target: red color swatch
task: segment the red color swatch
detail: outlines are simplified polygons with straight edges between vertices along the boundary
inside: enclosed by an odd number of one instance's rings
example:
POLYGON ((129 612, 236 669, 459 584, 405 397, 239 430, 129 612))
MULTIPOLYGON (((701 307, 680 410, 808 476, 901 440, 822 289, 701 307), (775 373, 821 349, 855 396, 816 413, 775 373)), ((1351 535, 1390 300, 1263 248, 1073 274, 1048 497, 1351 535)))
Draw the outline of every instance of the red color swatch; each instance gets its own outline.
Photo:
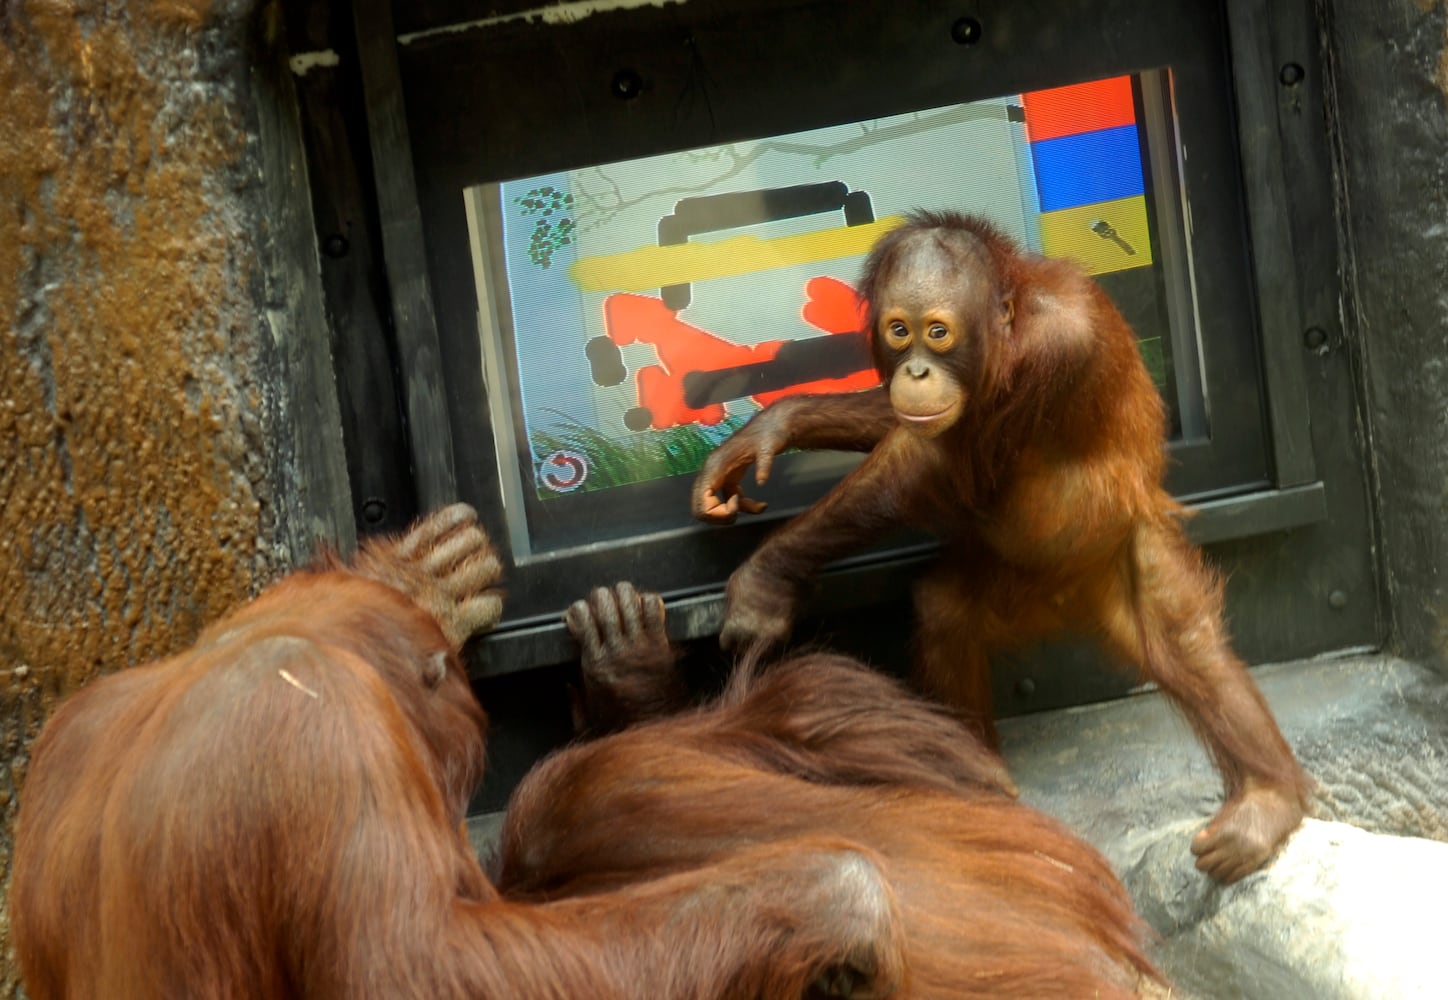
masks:
POLYGON ((1130 77, 1125 75, 1109 79, 1027 93, 1023 95, 1028 139, 1032 142, 1135 124, 1135 111, 1130 77))

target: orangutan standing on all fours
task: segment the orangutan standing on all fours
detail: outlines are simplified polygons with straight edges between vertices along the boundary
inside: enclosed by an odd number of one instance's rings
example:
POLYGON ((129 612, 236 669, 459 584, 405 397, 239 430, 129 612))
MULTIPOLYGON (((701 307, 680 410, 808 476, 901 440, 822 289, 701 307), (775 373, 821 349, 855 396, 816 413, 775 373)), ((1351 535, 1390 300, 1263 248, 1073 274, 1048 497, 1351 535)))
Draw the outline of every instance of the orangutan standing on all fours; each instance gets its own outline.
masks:
POLYGON ((870 451, 865 461, 823 499, 774 533, 730 578, 721 641, 728 647, 782 642, 791 629, 803 587, 823 566, 903 523, 935 532, 945 546, 936 565, 916 586, 916 674, 920 685, 966 714, 990 744, 997 744, 990 709, 989 656, 1065 632, 1095 636, 1113 657, 1134 664, 1161 688, 1191 724, 1223 775, 1227 802, 1192 844, 1199 869, 1230 883, 1259 868, 1300 823, 1310 786, 1255 685, 1230 647, 1222 623, 1222 584, 1183 534, 1180 509, 1164 489, 1165 421, 1163 404, 1141 359, 1134 334, 1100 287, 1072 263, 1023 253, 989 223, 959 214, 920 212, 880 240, 865 264, 862 286, 874 359, 884 385, 868 392, 786 398, 766 408, 713 453, 694 485, 695 516, 719 524, 764 507, 742 493, 739 480, 752 462, 762 483, 775 456, 792 447, 870 451))

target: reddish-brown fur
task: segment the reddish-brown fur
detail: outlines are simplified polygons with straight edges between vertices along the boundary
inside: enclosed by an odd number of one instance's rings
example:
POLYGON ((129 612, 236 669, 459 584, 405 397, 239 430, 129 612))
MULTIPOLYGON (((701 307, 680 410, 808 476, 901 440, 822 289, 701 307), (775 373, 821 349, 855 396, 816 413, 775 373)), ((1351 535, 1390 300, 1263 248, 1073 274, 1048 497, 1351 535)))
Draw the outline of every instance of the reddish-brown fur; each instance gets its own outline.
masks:
MULTIPOLYGON (((908 971, 900 996, 917 998, 1052 997, 1132 997, 1152 969, 1140 950, 1139 926, 1124 892, 1105 862, 1092 848, 1034 809, 981 787, 975 779, 994 757, 946 713, 843 657, 817 653, 777 665, 761 677, 743 667, 720 702, 567 749, 538 766, 514 793, 500 845, 497 882, 506 895, 540 899, 572 898, 706 867, 743 849, 808 835, 844 835, 878 855, 899 903, 908 971)), ((588 653, 591 610, 574 605, 569 622, 585 645, 585 672, 598 671, 592 689, 623 682, 637 691, 671 664, 665 642, 642 635, 620 641, 617 619, 596 626, 620 656, 601 667, 588 653)), ((598 591, 588 600, 595 612, 607 591, 598 591)))
POLYGON ((902 521, 937 532, 945 545, 937 566, 917 586, 917 676, 924 688, 966 713, 993 746, 988 667, 989 656, 1065 632, 1098 638, 1107 650, 1156 681, 1194 728, 1223 775, 1227 802, 1193 844, 1200 868, 1227 882, 1258 868, 1300 823, 1310 785, 1224 633, 1221 584, 1183 534, 1179 509, 1163 487, 1165 428, 1162 403, 1141 360, 1132 332, 1100 288, 1072 264, 1025 254, 980 219, 922 212, 881 240, 867 262, 861 295, 868 300, 873 349, 885 387, 865 393, 785 399, 765 410, 714 452, 695 485, 695 513, 720 523, 762 506, 740 494, 739 480, 752 462, 763 480, 774 455, 789 447, 869 450, 867 459, 825 498, 771 536, 732 576, 723 638, 726 644, 777 644, 788 635, 804 585, 820 568, 902 521))
POLYGON ((369 542, 354 563, 294 574, 203 635, 195 647, 169 660, 99 680, 62 705, 39 738, 24 788, 16 837, 10 912, 23 981, 33 1000, 73 997, 146 998, 429 997, 505 998, 798 996, 816 980, 883 994, 901 975, 894 902, 869 852, 838 838, 811 836, 743 851, 712 867, 638 883, 616 892, 542 906, 501 900, 460 831, 468 796, 482 775, 484 718, 455 655, 464 637, 498 618, 497 563, 470 509, 459 505, 432 515, 402 539, 369 542))

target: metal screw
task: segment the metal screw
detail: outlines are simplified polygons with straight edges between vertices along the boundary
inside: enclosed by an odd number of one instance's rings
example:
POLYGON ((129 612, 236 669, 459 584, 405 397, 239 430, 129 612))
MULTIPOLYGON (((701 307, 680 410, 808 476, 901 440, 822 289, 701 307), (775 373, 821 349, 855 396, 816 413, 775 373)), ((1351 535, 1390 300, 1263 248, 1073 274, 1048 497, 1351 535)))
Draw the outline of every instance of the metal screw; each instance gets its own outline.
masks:
POLYGON ((951 37, 957 44, 966 45, 972 45, 979 41, 983 30, 980 21, 973 17, 960 17, 953 24, 951 30, 951 37))
POLYGON ((371 525, 381 524, 387 516, 388 506, 385 501, 379 498, 369 498, 364 502, 362 511, 364 520, 371 525))
POLYGON ((1320 327, 1313 326, 1307 329, 1304 335, 1304 342, 1306 347, 1310 350, 1319 350, 1325 347, 1328 339, 1326 331, 1320 327))
POLYGON ((1036 688, 1036 683, 1032 678, 1024 677, 1019 680, 1015 686, 1016 694, 1023 698, 1029 698, 1034 695, 1036 688))
POLYGON ((325 239, 323 245, 323 251, 328 257, 336 259, 345 256, 349 250, 349 241, 343 236, 339 234, 332 234, 325 239))
POLYGON ((636 71, 629 69, 623 69, 616 72, 612 80, 611 90, 615 97, 625 100, 630 100, 638 96, 643 88, 643 80, 636 71))
POLYGON ((1328 604, 1334 609, 1341 610, 1347 605, 1348 600, 1346 593, 1341 590, 1333 590, 1328 597, 1328 604))
POLYGON ((1295 86, 1302 82, 1305 76, 1305 69, 1298 63, 1286 63, 1281 68, 1279 74, 1280 82, 1286 86, 1295 86))

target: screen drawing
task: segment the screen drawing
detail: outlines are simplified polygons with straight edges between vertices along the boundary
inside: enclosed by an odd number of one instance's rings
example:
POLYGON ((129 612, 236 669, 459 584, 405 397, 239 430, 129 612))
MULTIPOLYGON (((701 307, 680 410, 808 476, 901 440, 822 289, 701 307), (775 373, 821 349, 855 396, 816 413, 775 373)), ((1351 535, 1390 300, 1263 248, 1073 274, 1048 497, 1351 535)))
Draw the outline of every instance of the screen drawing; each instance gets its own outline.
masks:
MULTIPOLYGON (((1161 267, 1160 201, 1180 210, 1169 181, 1154 199, 1152 145, 1174 151, 1170 122, 1143 122, 1143 87, 1160 89, 1167 71, 1155 71, 793 133, 477 185, 465 191, 491 415, 515 558, 637 532, 638 520, 583 517, 590 496, 682 497, 710 451, 761 407, 791 394, 864 390, 877 385, 854 285, 866 251, 913 208, 948 209, 983 215, 1032 251, 1075 259, 1113 294, 1133 301, 1144 356, 1170 403, 1174 394, 1167 326, 1190 318, 1190 290, 1161 267), (587 525, 588 535, 568 528, 572 509, 587 525), (649 484, 673 483, 663 494, 649 484)), ((777 475, 807 504, 854 462, 849 456, 786 455, 777 475)), ((687 501, 651 514, 652 531, 688 527, 687 501)))

